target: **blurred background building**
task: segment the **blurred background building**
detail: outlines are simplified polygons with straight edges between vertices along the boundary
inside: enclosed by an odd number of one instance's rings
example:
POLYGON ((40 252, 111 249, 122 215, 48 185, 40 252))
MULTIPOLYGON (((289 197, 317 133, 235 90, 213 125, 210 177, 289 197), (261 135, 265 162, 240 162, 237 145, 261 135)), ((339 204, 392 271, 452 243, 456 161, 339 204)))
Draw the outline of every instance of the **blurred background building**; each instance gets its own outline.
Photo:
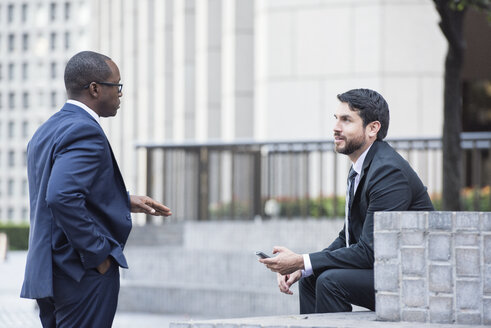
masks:
POLYGON ((28 222, 28 194, 26 164, 26 146, 35 129, 63 104, 66 99, 63 77, 65 64, 74 53, 91 47, 90 36, 90 9, 89 2, 84 0, 58 1, 42 1, 36 0, 14 1, 0 0, 0 176, 0 220, 10 222, 28 222))
MULTIPOLYGON (((391 110, 391 122, 388 138, 440 138, 442 129, 443 83, 446 42, 438 26, 439 18, 431 0, 384 1, 378 0, 165 0, 0 0, 0 221, 27 221, 28 211, 25 160, 25 147, 34 130, 65 102, 63 71, 67 59, 80 50, 91 49, 109 55, 119 65, 124 85, 121 109, 116 117, 103 120, 103 125, 117 157, 128 187, 132 192, 142 194, 149 190, 149 174, 157 183, 175 178, 170 172, 162 173, 164 152, 156 152, 150 168, 145 148, 137 149, 134 145, 305 140, 332 140, 333 111, 338 103, 336 95, 349 89, 361 87, 376 89, 387 99, 391 110)), ((469 45, 464 78, 464 110, 474 111, 474 119, 467 123, 467 131, 489 131, 491 122, 489 111, 491 64, 491 37, 484 16, 469 12, 466 24, 469 45), (474 107, 476 98, 483 103, 474 107)), ((185 212, 188 202, 199 202, 184 190, 177 192, 155 188, 153 195, 171 206, 176 214, 185 212), (171 199, 176 194, 188 197, 187 201, 171 199)), ((420 173, 433 194, 441 191, 441 155, 437 151, 424 165, 436 169, 420 173)), ((337 176, 338 193, 342 195, 348 164, 343 157, 337 176)), ((231 167, 231 158, 217 159, 225 167, 231 167)), ((195 171, 194 161, 177 163, 195 171)), ((320 190, 314 181, 307 188, 320 190)), ((325 194, 337 191, 326 186, 325 194)), ((418 171, 418 154, 413 165, 418 171)), ((305 164, 318 170, 319 164, 305 164)), ((175 185, 186 184, 181 180, 174 180, 175 185)), ((324 180, 335 179, 331 174, 324 180)))

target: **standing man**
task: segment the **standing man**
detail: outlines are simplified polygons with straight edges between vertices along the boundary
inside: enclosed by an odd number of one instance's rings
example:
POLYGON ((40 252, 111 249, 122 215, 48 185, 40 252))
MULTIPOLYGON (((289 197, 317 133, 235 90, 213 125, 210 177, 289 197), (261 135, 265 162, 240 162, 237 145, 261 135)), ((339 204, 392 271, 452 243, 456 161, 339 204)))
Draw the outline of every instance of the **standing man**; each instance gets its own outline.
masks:
POLYGON ((299 280, 300 314, 352 311, 352 303, 375 311, 375 298, 373 265, 374 261, 373 244, 373 214, 378 211, 432 211, 433 207, 425 187, 407 162, 390 145, 383 141, 387 133, 389 122, 389 110, 385 99, 375 91, 366 89, 355 89, 339 95, 340 104, 335 113, 334 139, 335 151, 347 155, 353 163, 349 175, 345 225, 338 237, 329 247, 321 251, 309 254, 299 255, 284 247, 274 247, 273 252, 279 254, 273 258, 259 260, 277 274, 278 283, 281 293, 292 294, 290 287, 299 280))
POLYGON ((21 297, 36 299, 40 310, 40 317, 43 327, 111 327, 116 310, 119 290, 119 267, 128 268, 123 250, 132 225, 130 212, 139 212, 160 216, 171 216, 170 209, 148 197, 129 195, 108 141, 99 123, 100 117, 115 116, 119 107, 122 88, 119 69, 109 57, 93 52, 85 51, 77 54, 68 61, 64 76, 68 99, 66 104, 36 131, 28 145, 27 160, 30 202, 30 227, 29 248, 21 297))

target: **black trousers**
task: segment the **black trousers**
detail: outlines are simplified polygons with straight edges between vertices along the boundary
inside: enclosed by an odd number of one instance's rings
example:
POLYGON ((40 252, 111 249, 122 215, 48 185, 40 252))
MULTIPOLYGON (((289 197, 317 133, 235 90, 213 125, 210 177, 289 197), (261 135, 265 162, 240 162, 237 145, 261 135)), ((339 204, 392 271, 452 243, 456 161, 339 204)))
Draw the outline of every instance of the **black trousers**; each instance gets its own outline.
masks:
POLYGON ((55 269, 53 279, 54 296, 49 298, 37 299, 38 306, 39 306, 41 322, 44 328, 61 328, 76 327, 81 328, 85 327, 89 328, 96 327, 100 328, 111 327, 116 310, 120 284, 119 277, 119 266, 113 262, 107 272, 103 276, 95 269, 88 270, 79 283, 77 282, 57 268, 55 269))
POLYGON ((375 305, 374 275, 373 270, 366 269, 328 269, 318 276, 313 275, 303 278, 299 282, 300 314, 317 313, 342 312, 348 312, 352 311, 351 303, 375 311, 375 305))

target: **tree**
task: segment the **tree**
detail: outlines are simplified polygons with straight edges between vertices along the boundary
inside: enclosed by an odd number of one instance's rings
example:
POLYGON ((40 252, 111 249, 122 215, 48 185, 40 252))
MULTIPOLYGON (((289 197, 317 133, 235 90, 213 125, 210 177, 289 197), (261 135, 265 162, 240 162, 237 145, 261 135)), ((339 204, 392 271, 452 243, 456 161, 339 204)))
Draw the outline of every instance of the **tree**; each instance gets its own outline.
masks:
POLYGON ((462 97, 461 74, 463 63, 465 48, 465 41, 463 35, 463 24, 466 11, 470 6, 485 11, 491 16, 491 0, 434 0, 435 5, 441 19, 439 25, 448 43, 448 48, 445 63, 444 88, 444 121, 442 142, 443 158, 443 198, 442 200, 443 210, 459 211, 461 208, 460 194, 462 177, 462 154, 460 142, 460 138, 462 127, 462 97))

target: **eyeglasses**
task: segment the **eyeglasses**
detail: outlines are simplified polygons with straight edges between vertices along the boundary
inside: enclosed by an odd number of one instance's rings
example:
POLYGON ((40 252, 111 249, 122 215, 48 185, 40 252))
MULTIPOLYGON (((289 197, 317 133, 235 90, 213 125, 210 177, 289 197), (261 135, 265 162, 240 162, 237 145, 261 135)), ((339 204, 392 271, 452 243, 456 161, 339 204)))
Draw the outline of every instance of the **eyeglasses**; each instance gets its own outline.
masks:
MULTIPOLYGON (((93 82, 95 83, 103 85, 112 86, 117 86, 118 88, 118 93, 120 93, 122 92, 123 84, 118 83, 106 82, 93 82)), ((90 84, 90 83, 82 87, 85 89, 89 88, 90 84)))

